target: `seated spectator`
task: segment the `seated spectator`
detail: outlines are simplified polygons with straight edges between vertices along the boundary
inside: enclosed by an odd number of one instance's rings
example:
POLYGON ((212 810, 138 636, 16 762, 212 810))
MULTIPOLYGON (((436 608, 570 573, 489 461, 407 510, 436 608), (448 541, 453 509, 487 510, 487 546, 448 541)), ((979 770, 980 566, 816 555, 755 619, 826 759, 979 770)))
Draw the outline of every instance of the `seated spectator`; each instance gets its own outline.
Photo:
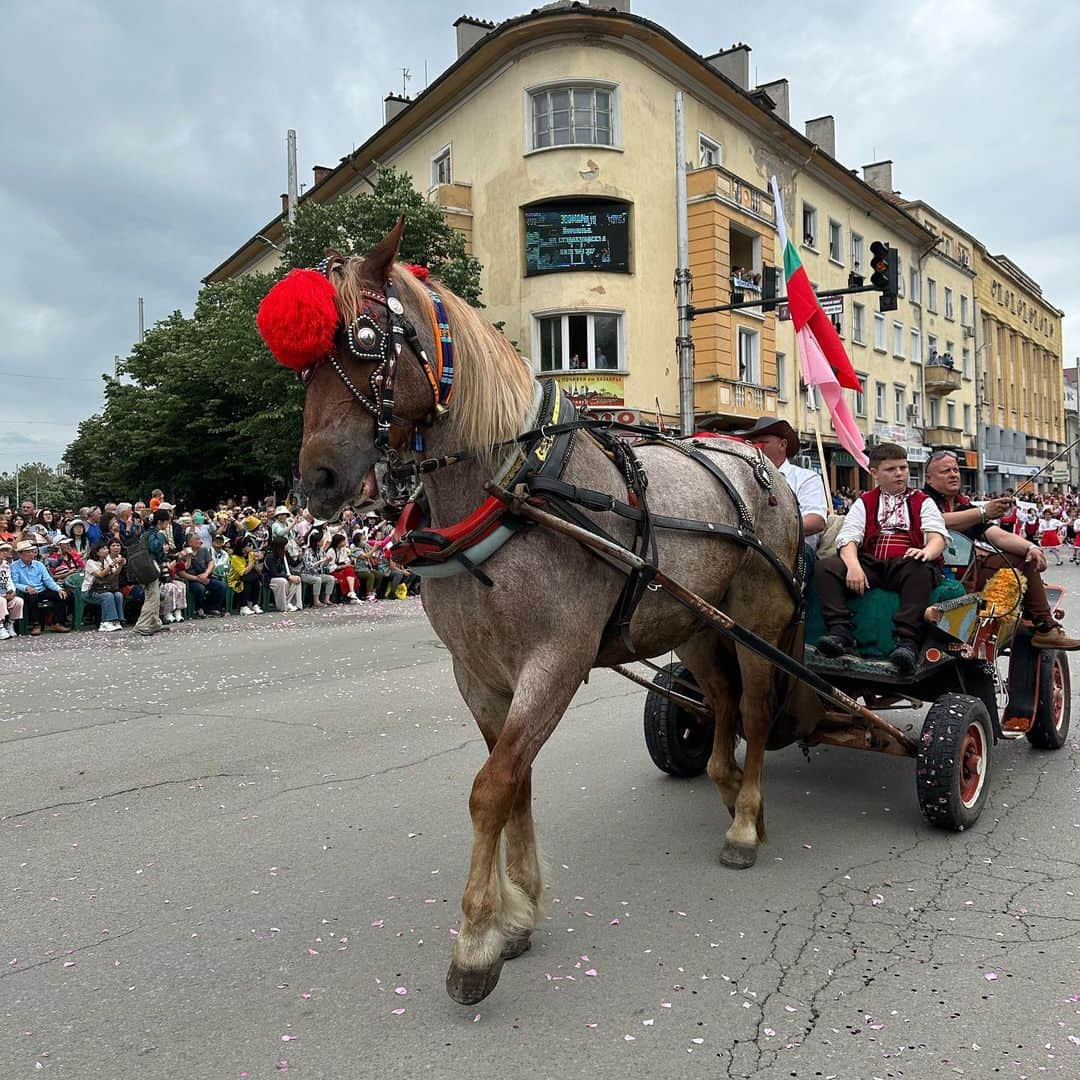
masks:
POLYGON ((53 620, 49 627, 52 632, 65 633, 70 629, 66 624, 68 613, 68 593, 50 575, 46 566, 36 558, 36 547, 32 541, 23 540, 15 547, 19 560, 12 565, 11 576, 17 593, 24 601, 26 619, 31 628, 31 636, 41 635, 46 606, 51 607, 53 620))
POLYGON ((279 611, 299 611, 302 605, 300 577, 289 564, 286 550, 287 542, 285 536, 279 535, 270 540, 270 548, 263 559, 263 574, 274 598, 275 607, 279 611))
POLYGON ((11 567, 12 545, 5 541, 0 541, 0 641, 16 637, 13 623, 22 617, 24 602, 17 594, 11 575, 11 567))
POLYGON ((356 529, 352 535, 351 552, 359 586, 363 587, 363 598, 365 602, 377 602, 383 581, 382 576, 376 568, 376 561, 373 549, 366 543, 366 529, 356 529))
POLYGON ((213 561, 213 567, 212 576, 223 584, 226 591, 225 595, 228 596, 228 576, 230 565, 231 553, 226 542, 226 538, 223 533, 216 533, 211 544, 211 554, 213 561))
POLYGON ((126 502, 120 502, 117 507, 116 520, 117 524, 116 529, 122 544, 126 550, 131 544, 137 541, 142 532, 143 524, 141 517, 136 514, 131 504, 126 502))
POLYGON ((85 517, 87 532, 87 536, 91 543, 95 543, 102 538, 102 531, 101 524, 102 512, 100 508, 96 507, 92 507, 87 509, 85 517))
POLYGON ((110 541, 102 540, 94 544, 87 560, 82 586, 83 598, 86 603, 101 607, 101 621, 98 632, 109 632, 121 630, 123 621, 123 596, 120 590, 120 576, 126 560, 120 552, 119 541, 115 542, 116 553, 110 552, 110 541))
POLYGON ((261 589, 261 557, 256 551, 254 541, 247 535, 239 537, 233 542, 228 582, 229 586, 240 597, 242 604, 240 611, 241 615, 263 614, 259 604, 261 589))
POLYGON ((187 545, 185 551, 190 551, 185 567, 179 571, 179 578, 185 582, 192 595, 196 618, 204 618, 209 615, 224 617, 225 587, 224 582, 213 576, 213 558, 210 551, 203 547, 200 535, 196 532, 190 532, 186 539, 187 545))
POLYGON ((349 603, 357 604, 362 602, 357 595, 356 590, 358 582, 346 536, 339 532, 333 537, 330 548, 333 560, 330 566, 330 571, 337 581, 342 593, 349 603))
POLYGON ((67 531, 73 542, 73 550, 85 560, 90 548, 90 542, 85 521, 77 516, 68 523, 67 531))
POLYGON ((200 536, 203 545, 208 551, 211 550, 213 537, 216 531, 216 525, 209 521, 204 513, 197 509, 192 515, 192 529, 200 536))
POLYGON ((53 578, 62 585, 71 574, 83 573, 85 567, 85 561, 74 548, 74 543, 70 537, 62 536, 56 547, 56 552, 47 558, 46 564, 53 578))
POLYGON ((0 540, 16 545, 23 539, 23 534, 26 527, 26 520, 21 513, 12 513, 9 517, 8 521, 4 530, 0 532, 0 540))
POLYGON ((37 524, 42 527, 51 544, 56 543, 57 539, 62 533, 55 519, 53 511, 48 508, 44 508, 37 514, 37 524))
POLYGON ((311 585, 313 594, 313 607, 329 606, 337 580, 329 572, 333 558, 328 549, 328 544, 321 528, 312 528, 303 550, 303 559, 301 567, 301 579, 302 583, 311 585))
POLYGON ((188 568, 190 555, 182 553, 169 562, 162 576, 159 588, 161 619, 164 624, 184 622, 187 603, 187 583, 180 578, 180 573, 188 568))

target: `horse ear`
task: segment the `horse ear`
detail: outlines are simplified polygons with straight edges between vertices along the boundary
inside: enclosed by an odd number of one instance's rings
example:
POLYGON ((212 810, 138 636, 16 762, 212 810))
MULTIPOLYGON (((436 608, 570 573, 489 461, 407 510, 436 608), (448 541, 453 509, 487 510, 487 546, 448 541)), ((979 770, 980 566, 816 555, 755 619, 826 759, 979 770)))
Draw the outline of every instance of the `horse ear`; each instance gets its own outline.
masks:
POLYGON ((390 267, 397 255, 405 225, 405 219, 402 215, 391 230, 364 259, 364 275, 381 282, 388 279, 390 267))

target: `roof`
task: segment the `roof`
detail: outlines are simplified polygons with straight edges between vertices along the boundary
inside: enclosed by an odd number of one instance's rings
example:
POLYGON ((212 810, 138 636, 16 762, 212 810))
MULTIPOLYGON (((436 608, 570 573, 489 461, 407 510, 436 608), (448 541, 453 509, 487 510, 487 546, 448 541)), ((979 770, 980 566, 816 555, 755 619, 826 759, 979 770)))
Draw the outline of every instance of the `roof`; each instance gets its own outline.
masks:
MULTIPOLYGON (((875 206, 887 222, 916 241, 929 242, 933 235, 911 214, 864 181, 764 105, 755 89, 744 90, 714 68, 708 61, 660 25, 635 14, 572 2, 534 11, 500 23, 465 52, 410 103, 301 196, 300 200, 329 201, 404 140, 411 132, 436 118, 446 102, 489 74, 496 62, 503 62, 510 51, 546 35, 574 31, 594 35, 608 30, 614 38, 630 38, 649 46, 701 84, 719 93, 751 126, 772 130, 779 141, 787 144, 791 154, 806 170, 815 158, 836 186, 847 189, 853 197, 875 206)), ((263 253, 262 244, 267 240, 275 242, 283 235, 285 215, 280 212, 205 277, 204 283, 222 280, 241 272, 263 253)))

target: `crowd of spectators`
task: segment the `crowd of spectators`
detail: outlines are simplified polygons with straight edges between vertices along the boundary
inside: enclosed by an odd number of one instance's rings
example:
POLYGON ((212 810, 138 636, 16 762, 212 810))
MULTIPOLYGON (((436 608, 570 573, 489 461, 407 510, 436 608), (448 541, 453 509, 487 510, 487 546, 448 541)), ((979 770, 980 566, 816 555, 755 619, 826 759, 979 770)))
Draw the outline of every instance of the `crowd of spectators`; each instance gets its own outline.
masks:
POLYGON ((362 517, 348 507, 334 523, 320 520, 296 503, 249 505, 246 499, 222 501, 214 510, 193 509, 181 512, 156 489, 148 501, 108 503, 101 507, 40 508, 25 498, 19 507, 0 510, 0 640, 13 639, 20 624, 34 637, 44 632, 68 633, 75 623, 98 623, 99 633, 116 632, 128 624, 145 637, 185 620, 260 615, 269 609, 292 612, 337 603, 360 604, 403 599, 419 590, 419 579, 394 562, 389 554, 393 525, 372 512, 362 517), (152 556, 159 570, 158 579, 144 586, 127 565, 136 551, 152 556))

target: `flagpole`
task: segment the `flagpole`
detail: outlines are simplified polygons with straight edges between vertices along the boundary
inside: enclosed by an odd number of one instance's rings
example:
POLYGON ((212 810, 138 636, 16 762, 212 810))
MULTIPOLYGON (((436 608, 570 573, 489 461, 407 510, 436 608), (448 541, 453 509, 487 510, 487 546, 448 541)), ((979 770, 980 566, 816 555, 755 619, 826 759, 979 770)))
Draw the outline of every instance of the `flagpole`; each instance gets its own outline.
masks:
POLYGON ((826 494, 827 506, 829 513, 833 513, 833 502, 830 482, 826 465, 822 439, 819 426, 815 426, 815 435, 820 464, 822 469, 822 477, 826 494))
POLYGON ((685 437, 694 432, 694 348, 691 333, 690 301, 691 297, 691 276, 688 264, 688 239, 684 101, 682 91, 675 94, 675 154, 676 176, 677 254, 675 285, 678 323, 676 346, 678 363, 680 434, 685 437))

